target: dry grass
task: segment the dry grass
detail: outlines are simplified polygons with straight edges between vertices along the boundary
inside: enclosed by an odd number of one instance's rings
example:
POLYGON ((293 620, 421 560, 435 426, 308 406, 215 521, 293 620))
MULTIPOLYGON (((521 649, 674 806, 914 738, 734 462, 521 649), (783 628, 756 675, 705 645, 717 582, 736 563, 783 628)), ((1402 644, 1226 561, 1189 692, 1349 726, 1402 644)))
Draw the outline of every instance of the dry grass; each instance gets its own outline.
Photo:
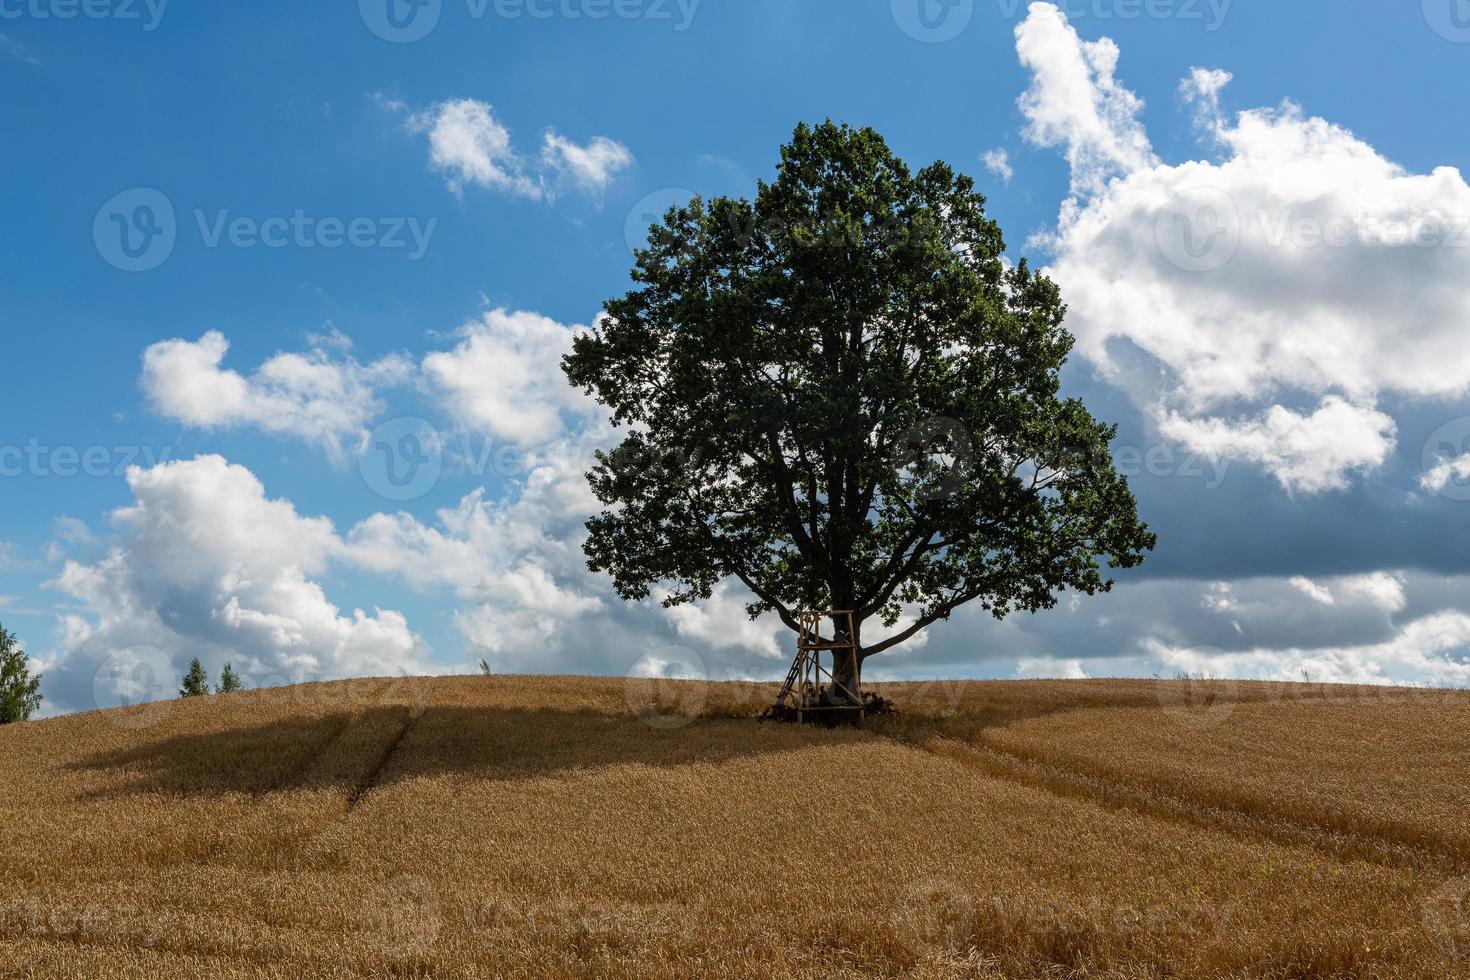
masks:
POLYGON ((660 692, 700 707, 699 718, 638 718, 629 705, 650 693, 613 680, 462 678, 321 685, 176 702, 165 707, 78 716, 0 729, 1 976, 437 976, 1469 977, 1470 937, 1459 876, 1469 875, 1470 697, 1119 682, 894 686, 883 691, 910 709, 860 732, 800 730, 751 722, 771 690, 752 686, 678 687, 660 692))

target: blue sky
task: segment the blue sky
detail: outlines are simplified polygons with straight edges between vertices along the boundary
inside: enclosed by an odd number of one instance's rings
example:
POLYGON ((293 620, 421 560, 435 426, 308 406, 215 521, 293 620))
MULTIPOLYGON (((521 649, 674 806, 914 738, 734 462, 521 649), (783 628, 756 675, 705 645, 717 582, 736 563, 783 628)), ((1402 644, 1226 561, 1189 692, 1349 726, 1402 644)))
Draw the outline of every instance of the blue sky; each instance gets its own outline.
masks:
POLYGON ((553 365, 568 336, 628 284, 630 225, 684 193, 749 195, 799 120, 875 126, 912 165, 943 159, 976 178, 1012 249, 1050 267, 1071 304, 1079 345, 1067 386, 1120 428, 1143 514, 1162 535, 1157 555, 1111 595, 1003 626, 965 614, 881 668, 916 675, 1136 674, 1180 670, 1463 683, 1470 625, 1467 579, 1470 369, 1463 343, 1469 194, 1462 179, 1470 135, 1459 122, 1470 69, 1470 9, 1460 0, 1401 4, 1092 0, 1039 9, 1012 0, 683 0, 392 3, 404 32, 389 26, 387 0, 286 5, 0 0, 0 165, 6 233, 0 240, 0 315, 9 367, 0 433, 0 615, 47 671, 52 711, 93 706, 118 652, 175 669, 191 655, 245 664, 258 683, 398 669, 459 669, 484 656, 500 669, 624 673, 652 648, 721 676, 777 673, 784 642, 769 624, 741 625, 736 594, 678 616, 622 606, 578 561, 575 476, 599 435, 595 412, 555 386, 553 365), (402 417, 390 441, 420 434, 448 452, 442 477, 407 501, 384 497, 369 434, 402 417), (1160 231, 1171 207, 1196 221, 1216 194, 1229 204, 1230 252, 1195 268, 1160 231), (1370 235, 1429 216, 1427 245, 1386 244, 1370 235), (213 531, 255 521, 279 521, 279 535, 213 531), (134 262, 121 249, 121 230, 155 247, 134 262))

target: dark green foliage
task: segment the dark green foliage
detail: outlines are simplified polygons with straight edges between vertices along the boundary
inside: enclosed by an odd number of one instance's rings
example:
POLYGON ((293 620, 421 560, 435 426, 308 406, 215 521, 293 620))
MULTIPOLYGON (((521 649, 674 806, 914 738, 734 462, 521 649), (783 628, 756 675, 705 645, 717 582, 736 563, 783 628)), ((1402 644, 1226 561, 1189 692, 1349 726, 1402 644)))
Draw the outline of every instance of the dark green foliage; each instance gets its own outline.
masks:
POLYGON ((19 648, 16 636, 0 625, 0 725, 28 720, 39 707, 43 699, 39 691, 41 676, 30 676, 27 654, 19 648))
POLYGON ((875 131, 828 124, 798 127, 773 183, 760 182, 755 202, 722 198, 671 209, 636 259, 634 291, 607 304, 608 318, 577 342, 563 365, 571 382, 596 396, 628 435, 588 476, 605 510, 589 522, 588 565, 611 574, 620 595, 634 601, 666 587, 669 606, 709 597, 714 584, 733 575, 757 596, 751 615, 773 609, 794 630, 798 608, 854 609, 858 623, 876 617, 891 627, 907 605, 915 620, 889 639, 861 649, 863 657, 883 652, 972 600, 999 616, 1051 607, 1066 588, 1094 594, 1113 585, 1101 569, 1136 566, 1155 542, 1108 450, 1115 429, 1094 419, 1080 401, 1060 397, 1059 373, 1072 347, 1057 286, 1022 262, 1010 268, 1002 260, 1003 238, 971 181, 940 162, 913 174, 875 131))
POLYGON ((198 658, 194 658, 191 662, 189 670, 183 680, 183 684, 179 692, 180 697, 196 697, 210 694, 207 675, 198 658))
POLYGON ((232 693, 243 689, 243 685, 239 676, 234 670, 231 663, 227 662, 222 667, 219 684, 214 688, 217 694, 232 693))

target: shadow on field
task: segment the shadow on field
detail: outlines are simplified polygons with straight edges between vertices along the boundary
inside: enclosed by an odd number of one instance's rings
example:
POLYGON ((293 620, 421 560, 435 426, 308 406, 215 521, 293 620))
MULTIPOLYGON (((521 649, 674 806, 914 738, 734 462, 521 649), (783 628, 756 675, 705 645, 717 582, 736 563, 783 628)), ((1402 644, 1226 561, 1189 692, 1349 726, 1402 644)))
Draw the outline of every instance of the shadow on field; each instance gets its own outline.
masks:
POLYGON ((295 790, 323 789, 345 793, 353 804, 372 788, 406 779, 450 775, 479 780, 516 780, 630 764, 676 767, 800 749, 813 743, 842 740, 845 736, 740 720, 700 719, 697 724, 667 730, 645 724, 635 717, 583 710, 430 707, 420 713, 402 705, 373 707, 362 711, 293 716, 251 726, 181 734, 89 755, 67 767, 76 771, 105 771, 117 777, 116 784, 92 791, 93 798, 146 793, 214 796, 233 793, 262 795, 295 790))

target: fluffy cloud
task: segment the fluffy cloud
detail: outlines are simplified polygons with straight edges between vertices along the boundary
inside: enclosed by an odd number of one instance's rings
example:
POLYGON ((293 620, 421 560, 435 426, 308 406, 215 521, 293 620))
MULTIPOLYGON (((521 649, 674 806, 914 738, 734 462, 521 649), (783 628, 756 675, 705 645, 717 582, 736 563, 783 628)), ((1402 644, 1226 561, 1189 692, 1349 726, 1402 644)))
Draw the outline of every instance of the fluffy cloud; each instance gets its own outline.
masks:
POLYGON ((1305 595, 1325 605, 1334 605, 1336 601, 1332 591, 1321 586, 1304 576, 1294 576, 1289 579, 1289 584, 1305 595))
POLYGON ((1233 79, 1232 73, 1218 69, 1207 69, 1195 67, 1179 86, 1181 96, 1196 108, 1196 122, 1212 134, 1220 119, 1220 93, 1233 79))
POLYGON ((227 659, 255 683, 428 672, 427 650, 400 613, 388 610, 342 614, 315 580, 346 552, 329 519, 300 515, 288 501, 270 499, 254 474, 215 455, 145 469, 131 468, 126 476, 135 502, 113 513, 115 539, 103 558, 91 563, 68 561, 50 586, 68 594, 83 610, 63 617, 60 654, 51 669, 46 695, 64 708, 90 708, 99 672, 117 652, 147 648, 179 667, 196 655, 215 665, 227 659))
POLYGON ((1465 686, 1470 673, 1470 579, 1415 572, 1376 572, 1354 575, 1265 577, 1213 582, 1178 579, 1124 581, 1106 596, 1073 596, 1045 614, 1015 616, 999 623, 979 609, 962 608, 951 625, 934 630, 926 647, 901 649, 872 661, 872 676, 885 678, 981 676, 1052 677, 1144 676, 1182 671, 1248 679, 1301 680, 1303 669, 1316 681, 1465 686))
MULTIPOLYGON (((408 117, 409 130, 427 135, 431 167, 445 175, 447 185, 457 195, 469 184, 536 200, 552 197, 559 185, 569 185, 597 196, 619 173, 631 166, 635 158, 626 146, 606 136, 597 136, 583 146, 548 130, 544 136, 540 161, 527 160, 515 150, 509 129, 497 118, 491 104, 461 97, 437 103, 408 117)), ((379 98, 380 104, 394 111, 404 111, 404 104, 379 98)))
POLYGON ((1212 461, 1236 459, 1258 463, 1274 474, 1287 490, 1311 493, 1348 488, 1350 473, 1372 470, 1384 462, 1393 447, 1396 424, 1389 416, 1372 408, 1356 406, 1336 396, 1328 396, 1314 413, 1307 417, 1275 404, 1259 418, 1227 422, 1219 418, 1191 419, 1172 411, 1158 422, 1161 434, 1212 461))
POLYGON ((585 519, 597 508, 583 475, 591 461, 593 439, 568 439, 529 454, 523 484, 499 501, 489 501, 481 490, 468 495, 455 507, 441 510, 431 525, 404 513, 374 515, 353 528, 346 541, 352 562, 363 569, 400 577, 417 589, 447 585, 464 604, 455 620, 473 653, 489 657, 497 668, 539 672, 564 661, 562 647, 594 648, 598 625, 583 618, 603 611, 607 585, 588 571, 581 551, 585 519))
POLYGON ((211 330, 196 341, 173 339, 152 344, 144 353, 140 384, 154 412, 186 425, 209 429, 256 427, 268 433, 296 437, 322 447, 340 461, 345 445, 358 439, 367 421, 381 409, 378 390, 408 380, 413 366, 407 358, 392 356, 365 366, 349 358, 335 359, 320 348, 306 353, 278 353, 266 361, 249 377, 221 366, 230 346, 223 334, 211 330))
POLYGON ((1250 679, 1297 681, 1306 678, 1322 683, 1351 683, 1464 687, 1470 683, 1470 664, 1465 655, 1470 646, 1470 614, 1458 610, 1436 613, 1405 624, 1384 642, 1348 645, 1277 648, 1253 648, 1239 651, 1193 648, 1180 649, 1157 643, 1153 649, 1164 667, 1193 674, 1250 679))
MULTIPOLYGON (((401 580, 419 591, 448 588, 462 603, 454 618, 470 651, 491 658, 499 669, 598 668, 599 625, 583 625, 585 616, 605 612, 606 581, 589 573, 581 550, 587 516, 597 508, 584 479, 595 452, 615 439, 591 400, 566 384, 560 365, 579 329, 527 312, 491 310, 461 328, 452 349, 428 353, 417 367, 407 359, 367 369, 325 356, 279 355, 249 379, 218 367, 229 344, 212 333, 198 342, 172 341, 152 346, 145 358, 144 386, 164 414, 203 426, 251 424, 270 432, 340 437, 356 433, 380 407, 373 396, 378 379, 414 380, 442 411, 444 428, 520 450, 509 488, 493 501, 482 487, 426 524, 408 513, 372 514, 339 539, 328 522, 281 519, 290 502, 264 502, 263 491, 247 470, 228 466, 229 480, 216 480, 213 467, 196 460, 185 471, 160 468, 133 474, 140 505, 117 513, 116 524, 125 532, 107 562, 69 565, 55 583, 104 618, 120 604, 139 611, 138 617, 120 616, 116 630, 153 637, 147 617, 176 604, 174 593, 140 603, 124 573, 135 566, 167 572, 161 534, 132 529, 139 514, 156 515, 160 527, 169 511, 178 510, 192 531, 177 542, 187 553, 197 533, 189 509, 212 501, 202 484, 221 483, 235 488, 215 495, 215 506, 254 499, 261 513, 200 511, 199 525, 218 522, 231 531, 212 540, 220 564, 240 569, 256 562, 299 569, 304 577, 320 573, 328 560, 401 580), (302 363, 335 383, 285 383, 307 374, 283 367, 302 363), (152 483, 159 478, 174 487, 199 487, 198 492, 161 496, 152 483), (286 543, 298 551, 275 554, 286 543)), ((243 599, 211 606, 211 617, 241 631, 300 632, 271 611, 287 603, 263 604, 243 599)), ((92 638, 92 627, 80 619, 68 625, 67 650, 92 638)), ((333 332, 319 345, 347 351, 351 341, 333 332)), ((333 638, 319 631, 303 639, 302 650, 333 638)), ((641 626, 660 629, 659 614, 645 609, 641 626)), ((302 676, 320 676, 323 669, 302 661, 302 676)), ((313 586, 304 580, 288 582, 289 591, 313 586)), ((389 623, 397 613, 380 613, 378 619, 389 623)), ((458 460, 468 468, 485 459, 458 460)))
POLYGON ((550 442, 596 418, 595 403, 566 384, 560 365, 578 330, 530 312, 491 310, 459 329, 454 349, 428 353, 419 364, 399 354, 364 366, 344 354, 327 353, 326 345, 344 353, 352 342, 336 331, 316 338, 318 348, 306 353, 277 353, 248 377, 221 365, 231 345, 221 333, 212 330, 196 341, 176 339, 153 344, 145 351, 140 385, 155 413, 190 426, 209 429, 254 427, 269 434, 293 436, 324 448, 339 463, 351 448, 362 445, 365 429, 383 409, 381 393, 390 386, 418 383, 440 402, 454 427, 485 434, 523 449, 550 442))
POLYGON ((1088 675, 1080 659, 1057 659, 1049 657, 1021 657, 1018 663, 1015 675, 1018 679, 1063 679, 1074 680, 1087 679, 1088 675))
POLYGON ((1032 73, 1032 84, 1019 103, 1027 124, 1022 133, 1033 145, 1064 148, 1072 173, 1072 187, 1075 194, 1101 193, 1109 177, 1153 166, 1157 161, 1138 115, 1144 103, 1113 77, 1121 52, 1110 38, 1084 43, 1059 9, 1048 3, 1033 3, 1028 16, 1016 29, 1017 52, 1023 66, 1032 73))
POLYGON ((1014 175, 1007 151, 1002 148, 989 150, 982 154, 981 161, 990 172, 1001 179, 1003 183, 1008 184, 1014 175))
POLYGON ((560 366, 579 328, 565 326, 538 314, 496 309, 465 325, 458 333, 459 344, 451 351, 431 353, 423 359, 422 369, 426 384, 437 394, 456 423, 475 431, 485 432, 525 449, 561 437, 569 422, 585 422, 594 415, 595 403, 568 385, 560 366))
POLYGON ((543 196, 543 184, 523 174, 524 165, 512 148, 510 132, 495 116, 491 105, 471 99, 456 99, 440 103, 410 117, 409 126, 413 131, 427 133, 431 166, 445 174, 449 187, 458 195, 466 184, 474 184, 535 199, 543 196))
POLYGON ((1257 463, 1289 489, 1309 493, 1341 489, 1383 462, 1394 444, 1394 426, 1379 406, 1384 397, 1423 399, 1462 396, 1470 391, 1470 350, 1460 343, 1470 306, 1470 189, 1454 167, 1412 174, 1340 126, 1307 115, 1292 103, 1222 116, 1218 104, 1230 76, 1221 70, 1196 69, 1182 86, 1208 141, 1221 158, 1159 162, 1138 119, 1142 103, 1116 81, 1117 48, 1109 41, 1083 42, 1054 5, 1036 2, 1016 32, 1018 53, 1034 79, 1021 104, 1030 143, 1063 149, 1072 167, 1074 196, 1062 208, 1049 272, 1064 288, 1079 352, 1132 396, 1172 440, 1257 463), (1303 402, 1319 406, 1310 416, 1291 408, 1303 402))
POLYGON ((1420 483, 1423 488, 1432 492, 1441 492, 1453 481, 1461 483, 1470 479, 1470 454, 1464 454, 1453 458, 1443 459, 1421 475, 1420 483))
POLYGON ((747 591, 736 583, 727 581, 716 588, 710 600, 696 604, 679 606, 666 610, 665 614, 682 638, 718 650, 741 649, 751 650, 778 660, 784 655, 789 656, 781 641, 787 637, 786 628, 773 613, 752 621, 744 610, 751 597, 747 591))
POLYGON ((583 190, 596 194, 605 189, 619 173, 632 165, 633 157, 627 147, 606 137, 597 136, 587 146, 581 146, 558 135, 552 130, 544 136, 543 159, 547 165, 583 190))

